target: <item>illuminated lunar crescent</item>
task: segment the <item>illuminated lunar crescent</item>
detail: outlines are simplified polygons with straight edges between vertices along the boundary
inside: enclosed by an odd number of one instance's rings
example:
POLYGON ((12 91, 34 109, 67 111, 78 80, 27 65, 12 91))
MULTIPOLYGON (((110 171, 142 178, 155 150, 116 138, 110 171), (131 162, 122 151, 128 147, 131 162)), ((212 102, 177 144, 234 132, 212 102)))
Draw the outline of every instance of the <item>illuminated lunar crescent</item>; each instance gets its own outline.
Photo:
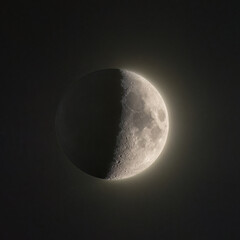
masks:
POLYGON ((105 179, 116 180, 128 178, 140 173, 150 166, 159 156, 163 149, 167 138, 169 126, 169 121, 166 106, 161 96, 157 90, 149 81, 137 74, 126 70, 112 69, 106 69, 89 74, 73 84, 64 97, 59 106, 56 117, 56 129, 59 143, 65 153, 70 160, 83 171, 93 176, 105 179))

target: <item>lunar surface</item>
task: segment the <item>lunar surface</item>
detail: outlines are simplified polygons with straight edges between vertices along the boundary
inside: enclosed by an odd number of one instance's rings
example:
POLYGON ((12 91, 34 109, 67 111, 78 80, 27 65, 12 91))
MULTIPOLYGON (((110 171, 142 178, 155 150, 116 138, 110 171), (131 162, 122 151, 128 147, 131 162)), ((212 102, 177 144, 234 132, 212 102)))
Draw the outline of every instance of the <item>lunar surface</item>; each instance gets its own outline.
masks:
POLYGON ((150 166, 160 155, 166 142, 169 126, 168 113, 164 102, 161 96, 155 87, 148 81, 135 73, 126 70, 114 69, 107 69, 92 73, 75 82, 67 92, 60 103, 56 117, 56 130, 59 144, 63 151, 70 160, 83 171, 93 176, 105 179, 115 180, 128 178, 140 173, 150 166))

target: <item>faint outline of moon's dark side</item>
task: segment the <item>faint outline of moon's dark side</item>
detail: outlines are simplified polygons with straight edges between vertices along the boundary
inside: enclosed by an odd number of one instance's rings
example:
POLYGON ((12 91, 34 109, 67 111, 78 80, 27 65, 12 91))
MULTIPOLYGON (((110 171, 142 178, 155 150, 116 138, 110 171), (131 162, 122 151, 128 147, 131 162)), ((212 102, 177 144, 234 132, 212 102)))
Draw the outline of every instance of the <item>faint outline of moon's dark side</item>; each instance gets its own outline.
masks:
POLYGON ((119 69, 106 69, 89 74, 73 84, 62 99, 56 114, 56 127, 57 137, 61 147, 67 156, 75 165, 88 174, 101 178, 105 178, 109 170, 113 157, 116 144, 116 137, 119 132, 119 126, 121 118, 122 108, 121 101, 123 90, 121 84, 122 75, 119 69))

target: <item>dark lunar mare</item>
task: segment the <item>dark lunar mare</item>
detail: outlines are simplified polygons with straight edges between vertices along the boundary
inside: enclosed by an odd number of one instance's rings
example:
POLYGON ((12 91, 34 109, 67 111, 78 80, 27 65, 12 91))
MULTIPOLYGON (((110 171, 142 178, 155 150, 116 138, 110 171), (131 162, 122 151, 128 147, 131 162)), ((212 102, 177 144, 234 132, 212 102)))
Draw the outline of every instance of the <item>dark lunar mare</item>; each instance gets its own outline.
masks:
POLYGON ((105 178, 111 165, 116 144, 116 139, 119 132, 119 126, 121 119, 122 108, 121 101, 123 90, 121 84, 122 75, 119 69, 108 69, 99 71, 89 74, 72 84, 60 103, 56 116, 56 130, 58 141, 65 154, 75 165, 88 174, 101 178, 105 178))

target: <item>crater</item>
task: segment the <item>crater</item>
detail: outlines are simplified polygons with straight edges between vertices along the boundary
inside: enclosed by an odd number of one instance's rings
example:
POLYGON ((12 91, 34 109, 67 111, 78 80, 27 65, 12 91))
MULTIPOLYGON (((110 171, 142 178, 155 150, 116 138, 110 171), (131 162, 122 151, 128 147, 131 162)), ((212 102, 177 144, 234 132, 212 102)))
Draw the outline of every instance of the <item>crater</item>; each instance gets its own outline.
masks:
POLYGON ((160 109, 158 112, 158 117, 162 123, 165 119, 166 117, 166 115, 163 109, 160 109))
POLYGON ((152 140, 156 140, 160 138, 161 137, 163 133, 162 129, 157 126, 156 126, 152 128, 150 135, 152 139, 152 140))
POLYGON ((140 111, 144 109, 144 102, 142 98, 140 96, 133 92, 130 92, 126 97, 126 105, 131 109, 135 111, 140 111))
POLYGON ((146 140, 145 139, 141 139, 138 143, 138 146, 142 148, 144 148, 146 145, 146 140))
POLYGON ((151 115, 145 112, 141 112, 143 113, 135 113, 133 116, 133 125, 139 129, 140 131, 144 129, 146 127, 150 128, 152 124, 153 119, 151 115))

